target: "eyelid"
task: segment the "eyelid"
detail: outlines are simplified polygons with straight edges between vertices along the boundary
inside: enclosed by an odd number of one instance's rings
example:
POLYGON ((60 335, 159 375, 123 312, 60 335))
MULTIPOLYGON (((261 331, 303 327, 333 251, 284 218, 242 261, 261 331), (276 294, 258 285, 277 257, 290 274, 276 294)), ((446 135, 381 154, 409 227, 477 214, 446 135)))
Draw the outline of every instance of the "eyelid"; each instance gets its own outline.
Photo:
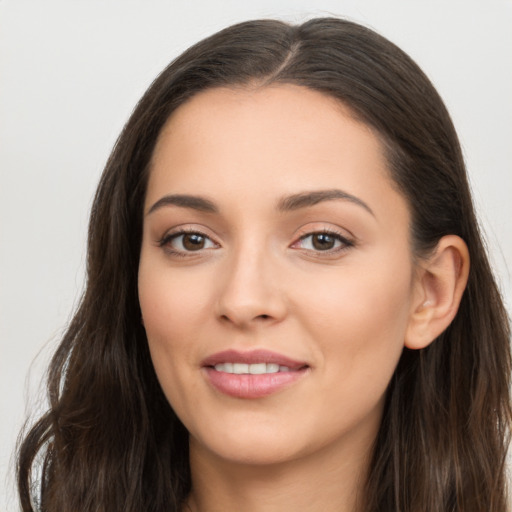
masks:
POLYGON ((183 223, 172 227, 167 229, 161 237, 158 237, 162 240, 170 236, 185 233, 197 233, 214 240, 216 237, 209 228, 201 224, 189 223, 183 223))
POLYGON ((204 227, 192 225, 181 225, 172 228, 165 232, 164 235, 157 240, 157 245, 173 255, 186 256, 194 256, 214 248, 211 247, 203 248, 196 251, 191 251, 181 250, 170 247, 170 242, 175 239, 188 234, 196 234, 207 239, 219 249, 220 245, 213 236, 207 233, 208 230, 204 227))
POLYGON ((318 223, 312 224, 310 223, 298 229, 295 237, 295 241, 290 245, 291 248, 304 251, 319 257, 330 257, 338 255, 356 245, 356 238, 347 230, 330 225, 326 225, 322 223, 318 223), (325 234, 331 236, 341 243, 341 246, 330 249, 323 250, 315 249, 310 249, 298 246, 302 241, 316 234, 325 234))
POLYGON ((328 222, 309 222, 299 227, 295 232, 294 238, 299 239, 311 234, 318 233, 325 233, 334 235, 344 239, 351 242, 355 243, 357 238, 350 230, 341 227, 337 225, 332 224, 328 222))
MULTIPOLYGON (((319 230, 304 235, 299 238, 294 244, 295 244, 312 236, 321 234, 330 236, 340 242, 346 246, 353 246, 355 242, 336 232, 324 230, 319 230)), ((328 252, 327 250, 323 252, 328 252)), ((318 251, 321 252, 323 251, 318 251)))

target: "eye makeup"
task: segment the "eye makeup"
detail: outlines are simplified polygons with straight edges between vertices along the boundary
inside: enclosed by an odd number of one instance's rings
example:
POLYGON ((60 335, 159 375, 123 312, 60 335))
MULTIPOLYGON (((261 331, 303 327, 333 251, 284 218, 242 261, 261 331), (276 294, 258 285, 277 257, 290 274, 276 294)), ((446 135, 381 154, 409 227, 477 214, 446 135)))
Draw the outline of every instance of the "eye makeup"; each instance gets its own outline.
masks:
MULTIPOLYGON (((220 248, 221 244, 216 241, 210 236, 203 231, 193 226, 179 228, 166 233, 162 238, 158 240, 157 245, 161 248, 169 255, 173 257, 197 257, 204 255, 205 251, 210 251, 220 248)), ((322 228, 320 229, 302 230, 303 234, 289 246, 292 249, 302 251, 309 254, 313 254, 317 257, 331 257, 339 256, 344 252, 355 246, 355 241, 349 238, 338 230, 331 228, 322 228)))

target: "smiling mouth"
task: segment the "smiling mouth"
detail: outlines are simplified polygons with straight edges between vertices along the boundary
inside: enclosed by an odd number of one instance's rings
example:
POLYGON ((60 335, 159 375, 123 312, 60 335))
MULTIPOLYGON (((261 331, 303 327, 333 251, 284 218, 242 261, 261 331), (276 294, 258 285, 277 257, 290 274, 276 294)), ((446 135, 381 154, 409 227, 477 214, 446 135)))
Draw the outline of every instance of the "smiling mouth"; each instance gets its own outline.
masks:
POLYGON ((214 365, 213 367, 216 371, 240 375, 248 374, 253 375, 272 374, 282 372, 290 372, 290 367, 273 363, 264 363, 266 362, 248 364, 246 363, 233 363, 227 362, 225 363, 219 363, 214 365))
POLYGON ((311 369, 308 364, 294 360, 280 354, 265 350, 255 350, 247 352, 229 350, 212 355, 202 362, 203 374, 210 385, 222 394, 241 399, 251 399, 262 398, 288 388, 308 374, 311 369))

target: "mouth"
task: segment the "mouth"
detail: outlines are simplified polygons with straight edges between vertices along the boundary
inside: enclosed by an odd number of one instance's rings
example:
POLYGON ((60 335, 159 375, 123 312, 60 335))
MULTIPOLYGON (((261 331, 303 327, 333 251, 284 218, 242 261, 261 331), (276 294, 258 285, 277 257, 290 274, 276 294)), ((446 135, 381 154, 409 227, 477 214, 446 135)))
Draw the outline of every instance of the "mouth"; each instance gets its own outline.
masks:
POLYGON ((215 354, 205 359, 202 364, 202 369, 207 381, 215 390, 232 397, 248 399, 261 398, 275 393, 289 387, 301 379, 311 369, 307 363, 293 360, 280 354, 264 350, 245 352, 230 350, 215 354))
POLYGON ((274 363, 268 363, 262 362, 249 364, 237 362, 237 363, 226 362, 224 363, 215 364, 214 369, 217 371, 233 374, 241 375, 246 374, 256 375, 267 374, 273 374, 281 372, 289 372, 290 368, 287 366, 281 365, 274 363))

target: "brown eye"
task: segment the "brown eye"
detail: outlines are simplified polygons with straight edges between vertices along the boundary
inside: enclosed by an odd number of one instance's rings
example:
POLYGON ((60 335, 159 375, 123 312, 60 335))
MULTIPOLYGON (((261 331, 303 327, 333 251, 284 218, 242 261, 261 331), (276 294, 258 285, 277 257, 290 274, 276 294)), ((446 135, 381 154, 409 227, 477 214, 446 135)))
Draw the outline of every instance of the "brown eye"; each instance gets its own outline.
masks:
POLYGON ((182 242, 183 246, 186 250, 193 251, 199 250, 204 248, 205 244, 205 237, 199 234, 195 233, 186 234, 182 235, 183 237, 182 242))
POLYGON ((317 233, 312 236, 312 246, 317 250, 328 250, 334 248, 336 241, 335 237, 325 233, 317 233))
POLYGON ((299 248, 318 253, 323 252, 330 254, 337 253, 355 245, 352 241, 339 234, 335 233, 319 231, 320 232, 313 232, 302 237, 300 239, 293 247, 299 248))
POLYGON ((216 248, 218 247, 209 237, 199 232, 178 232, 164 237, 160 242, 160 246, 173 253, 178 254, 184 254, 192 252, 198 252, 204 250, 216 248))

